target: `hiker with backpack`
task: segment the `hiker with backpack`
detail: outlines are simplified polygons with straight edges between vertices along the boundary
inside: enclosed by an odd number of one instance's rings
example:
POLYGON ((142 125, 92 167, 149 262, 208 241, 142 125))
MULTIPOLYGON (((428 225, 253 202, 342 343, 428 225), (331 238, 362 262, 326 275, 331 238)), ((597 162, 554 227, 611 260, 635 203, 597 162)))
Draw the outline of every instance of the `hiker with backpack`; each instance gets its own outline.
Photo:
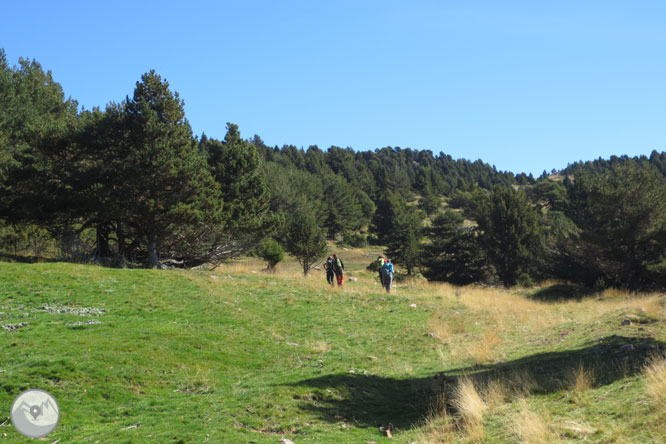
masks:
POLYGON ((335 280, 334 263, 332 256, 329 256, 324 264, 324 268, 326 272, 326 274, 327 282, 332 286, 336 285, 335 284, 335 280))
POLYGON ((382 276, 382 268, 385 262, 385 258, 383 255, 379 255, 377 259, 377 267, 380 283, 381 281, 383 285, 382 276))
POLYGON ((389 294, 391 289, 392 283, 394 270, 393 265, 388 258, 381 268, 382 284, 389 294))
POLYGON ((337 282, 338 286, 341 287, 343 286, 344 278, 344 264, 341 258, 338 257, 337 254, 333 254, 333 268, 337 282))

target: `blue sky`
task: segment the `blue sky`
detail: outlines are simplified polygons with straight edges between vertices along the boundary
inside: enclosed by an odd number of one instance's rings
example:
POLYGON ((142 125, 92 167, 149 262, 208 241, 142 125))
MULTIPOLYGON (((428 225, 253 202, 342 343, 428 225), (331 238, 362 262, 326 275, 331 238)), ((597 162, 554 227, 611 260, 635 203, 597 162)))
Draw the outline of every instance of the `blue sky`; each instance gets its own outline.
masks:
POLYGON ((259 134, 268 145, 292 144, 306 148, 313 143, 324 149, 333 145, 363 150, 394 146, 445 152, 455 158, 480 159, 503 170, 535 173, 564 167, 570 162, 624 154, 635 155, 666 150, 666 2, 658 1, 421 1, 164 1, 60 1, 5 2, 0 20, 0 43, 13 65, 21 57, 36 58, 62 85, 66 93, 88 109, 130 96, 140 75, 154 67, 184 99, 186 113, 195 133, 223 138, 227 121, 239 124, 243 137, 259 134))

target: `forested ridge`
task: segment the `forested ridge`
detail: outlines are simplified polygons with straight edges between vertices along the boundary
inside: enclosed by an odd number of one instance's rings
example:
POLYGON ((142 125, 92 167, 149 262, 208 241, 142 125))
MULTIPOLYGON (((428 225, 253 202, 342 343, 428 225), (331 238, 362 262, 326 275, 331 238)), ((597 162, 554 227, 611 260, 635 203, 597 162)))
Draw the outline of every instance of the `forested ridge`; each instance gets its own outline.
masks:
POLYGON ((404 273, 457 284, 484 283, 509 286, 556 278, 599 288, 615 286, 633 289, 663 288, 666 284, 666 153, 654 151, 649 157, 616 157, 572 164, 561 171, 544 172, 540 177, 499 171, 488 164, 410 148, 386 147, 367 152, 337 147, 269 147, 256 135, 246 139, 237 125, 228 122, 223 140, 193 134, 180 98, 165 79, 153 71, 143 74, 127 98, 90 110, 82 110, 74 99, 66 99, 61 87, 38 62, 22 59, 13 67, 0 51, 0 246, 5 257, 16 259, 28 256, 95 262, 115 266, 193 266, 218 263, 246 253, 264 256, 271 269, 282 259, 284 248, 300 261, 305 273, 326 254, 326 239, 350 246, 381 245, 404 273))

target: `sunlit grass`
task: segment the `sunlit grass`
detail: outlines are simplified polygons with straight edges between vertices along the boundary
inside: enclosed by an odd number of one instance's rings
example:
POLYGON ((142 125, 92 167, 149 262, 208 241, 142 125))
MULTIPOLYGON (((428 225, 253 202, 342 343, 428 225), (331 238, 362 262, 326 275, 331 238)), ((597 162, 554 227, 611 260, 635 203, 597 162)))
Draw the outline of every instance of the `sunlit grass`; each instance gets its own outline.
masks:
POLYGON ((467 436, 474 440, 479 440, 484 436, 483 419, 484 414, 488 407, 479 394, 474 384, 473 380, 467 377, 461 377, 453 391, 452 404, 456 409, 462 420, 463 427, 467 436))
POLYGON ((106 435, 106 442, 166 442, 177 436, 188 442, 204 441, 207 432, 211 442, 276 442, 287 436, 295 442, 383 442, 375 423, 403 423, 394 434, 396 442, 440 443, 573 442, 658 442, 663 433, 665 379, 656 360, 641 373, 634 363, 648 349, 641 346, 664 342, 664 297, 658 294, 633 294, 615 289, 549 303, 531 296, 540 289, 504 289, 429 283, 417 278, 400 282, 390 295, 375 282, 376 273, 364 270, 379 251, 336 248, 348 265, 345 287, 329 287, 322 271, 314 270, 304 277, 299 264, 289 257, 271 274, 261 259, 245 257, 210 270, 181 271, 119 270, 66 264, 26 265, 2 273, 0 310, 3 323, 19 322, 17 306, 31 307, 45 301, 107 308, 100 325, 77 329, 62 329, 68 319, 53 319, 41 313, 25 313, 30 327, 5 335, 8 340, 0 344, 4 363, 18 359, 16 367, 0 363, 0 397, 20 389, 14 381, 25 380, 52 388, 80 423, 80 429, 64 428, 63 436, 73 442, 94 442, 95 436, 106 435), (77 389, 84 386, 97 397, 113 395, 101 405, 124 405, 126 410, 104 412, 105 424, 83 417, 82 410, 98 406, 77 389), (52 350, 67 358, 72 374, 48 375, 52 350), (180 418, 176 425, 154 421, 154 404, 161 415, 180 418), (193 405, 206 408, 208 422, 190 413, 193 405), (616 348, 598 345, 614 335, 620 338, 616 348), (547 360, 555 354, 563 367, 554 369, 547 360), (119 429, 139 423, 133 437, 119 429), (636 345, 629 354, 617 351, 625 343, 636 345), (445 382, 433 377, 442 371, 448 376, 445 382), (628 315, 633 316, 630 325, 621 322, 628 315), (38 336, 50 338, 44 343, 35 341, 38 336), (31 349, 31 354, 16 353, 20 349, 31 349))
POLYGON ((519 411, 514 418, 513 424, 513 429, 520 437, 525 444, 549 444, 557 441, 549 429, 547 416, 542 413, 535 412, 527 403, 524 399, 518 401, 519 411))
POLYGON ((654 357, 644 371, 644 374, 646 386, 646 392, 656 407, 661 410, 666 410, 666 359, 662 357, 654 357))

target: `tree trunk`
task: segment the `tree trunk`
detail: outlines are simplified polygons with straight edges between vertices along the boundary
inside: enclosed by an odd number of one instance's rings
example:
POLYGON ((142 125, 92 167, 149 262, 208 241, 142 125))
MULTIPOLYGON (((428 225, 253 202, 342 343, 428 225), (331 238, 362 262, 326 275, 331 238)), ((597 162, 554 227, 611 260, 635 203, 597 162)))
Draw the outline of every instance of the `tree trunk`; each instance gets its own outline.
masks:
POLYGON ((118 248, 118 254, 121 258, 125 259, 126 257, 126 249, 125 242, 126 238, 123 232, 119 229, 117 229, 116 232, 118 248))
POLYGON ((73 246, 75 241, 75 234, 73 230, 68 226, 64 231, 62 236, 61 243, 61 254, 63 257, 68 259, 72 257, 73 250, 73 246))
POLYGON ((96 229, 96 254, 97 258, 102 258, 110 256, 109 241, 109 231, 107 227, 98 226, 96 229))
POLYGON ((158 268, 158 264, 159 264, 158 260, 157 243, 157 237, 155 233, 150 233, 148 236, 148 268, 158 268))

